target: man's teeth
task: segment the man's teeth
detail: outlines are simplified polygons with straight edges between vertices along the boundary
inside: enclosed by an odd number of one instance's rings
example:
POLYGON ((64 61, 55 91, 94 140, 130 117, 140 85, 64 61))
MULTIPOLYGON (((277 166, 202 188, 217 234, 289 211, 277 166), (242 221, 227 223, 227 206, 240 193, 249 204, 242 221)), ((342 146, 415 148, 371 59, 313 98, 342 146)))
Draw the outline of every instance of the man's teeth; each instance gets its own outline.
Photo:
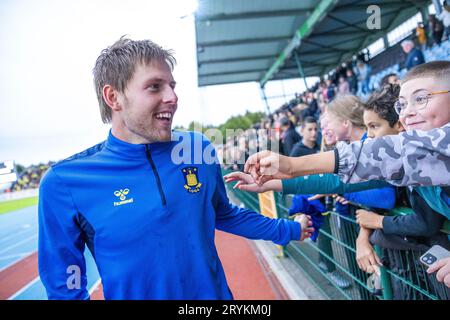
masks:
POLYGON ((169 121, 172 117, 172 114, 170 113, 158 113, 157 115, 156 113, 156 118, 161 119, 169 119, 169 121))

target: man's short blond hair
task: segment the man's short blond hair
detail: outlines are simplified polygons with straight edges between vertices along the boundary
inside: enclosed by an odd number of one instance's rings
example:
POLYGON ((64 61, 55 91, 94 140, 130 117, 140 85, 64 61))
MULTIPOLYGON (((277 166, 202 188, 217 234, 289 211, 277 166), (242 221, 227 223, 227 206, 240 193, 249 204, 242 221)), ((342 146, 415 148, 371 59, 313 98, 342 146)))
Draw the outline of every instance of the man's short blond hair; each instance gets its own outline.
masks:
POLYGON ((434 61, 419 65, 411 69, 405 76, 401 81, 402 85, 408 81, 419 78, 431 78, 442 81, 450 85, 450 61, 434 61))

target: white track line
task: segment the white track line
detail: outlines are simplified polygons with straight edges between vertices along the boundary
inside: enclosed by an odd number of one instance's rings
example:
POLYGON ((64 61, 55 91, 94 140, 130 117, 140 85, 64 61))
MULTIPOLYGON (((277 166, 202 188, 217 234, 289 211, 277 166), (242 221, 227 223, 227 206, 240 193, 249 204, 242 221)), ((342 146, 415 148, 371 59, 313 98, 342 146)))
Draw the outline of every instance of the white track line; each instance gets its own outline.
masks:
POLYGON ((38 235, 34 235, 29 237, 23 240, 18 242, 13 245, 7 247, 0 251, 0 255, 4 253, 5 252, 9 251, 9 250, 18 246, 29 241, 34 239, 38 237, 38 235))
POLYGON ((89 291, 89 295, 91 296, 95 290, 99 286, 101 282, 101 278, 99 278, 93 285, 89 291))
POLYGON ((30 254, 31 253, 36 251, 27 251, 29 252, 25 252, 11 255, 3 256, 0 257, 0 261, 3 260, 7 260, 13 258, 21 258, 25 256, 30 254))
MULTIPOLYGON (((34 279, 19 290, 7 299, 8 300, 12 300, 16 298, 31 287, 32 286, 39 281, 40 281, 40 276, 38 276, 38 277, 34 279)), ((99 286, 101 282, 101 278, 99 278, 93 285, 89 291, 89 292, 90 297, 93 293, 99 286)))
POLYGON ((31 252, 27 255, 20 259, 12 262, 4 267, 0 269, 0 273, 8 268, 25 259, 36 252, 37 251, 33 251, 31 252))
POLYGON ((19 290, 7 299, 8 300, 12 300, 14 299, 25 291, 33 285, 39 281, 40 281, 40 277, 39 276, 33 280, 19 290))
POLYGON ((39 229, 36 227, 30 227, 32 228, 25 229, 12 234, 8 236, 4 237, 0 239, 0 243, 2 243, 9 240, 10 239, 20 235, 24 233, 26 233, 30 231, 36 232, 39 229))

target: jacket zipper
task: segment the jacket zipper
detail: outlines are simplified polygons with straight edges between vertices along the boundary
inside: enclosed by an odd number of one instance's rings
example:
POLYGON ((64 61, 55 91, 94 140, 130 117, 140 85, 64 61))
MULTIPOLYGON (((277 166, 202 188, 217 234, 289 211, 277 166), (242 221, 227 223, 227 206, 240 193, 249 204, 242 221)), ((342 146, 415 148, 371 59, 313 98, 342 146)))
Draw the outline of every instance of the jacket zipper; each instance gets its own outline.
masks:
POLYGON ((161 181, 154 162, 151 155, 150 150, 148 145, 145 145, 146 149, 146 153, 147 159, 150 164, 155 177, 163 206, 166 206, 166 198, 163 191, 161 181))

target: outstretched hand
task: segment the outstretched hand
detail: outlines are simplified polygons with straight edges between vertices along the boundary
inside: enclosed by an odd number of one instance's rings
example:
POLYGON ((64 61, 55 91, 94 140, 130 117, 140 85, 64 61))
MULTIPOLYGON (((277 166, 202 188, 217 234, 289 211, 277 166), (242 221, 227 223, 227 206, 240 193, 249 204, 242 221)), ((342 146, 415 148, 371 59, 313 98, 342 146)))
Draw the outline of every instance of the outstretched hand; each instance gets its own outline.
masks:
POLYGON ((253 178, 256 183, 261 186, 266 182, 273 179, 287 179, 292 178, 290 158, 273 152, 271 151, 265 150, 252 155, 247 160, 244 168, 244 172, 249 173, 253 178))
POLYGON ((277 191, 281 191, 282 187, 281 181, 277 180, 267 182, 261 185, 257 184, 253 177, 249 174, 237 171, 226 175, 224 177, 225 182, 228 183, 235 181, 238 181, 234 187, 234 189, 238 188, 240 190, 252 192, 262 193, 270 190, 277 191))

